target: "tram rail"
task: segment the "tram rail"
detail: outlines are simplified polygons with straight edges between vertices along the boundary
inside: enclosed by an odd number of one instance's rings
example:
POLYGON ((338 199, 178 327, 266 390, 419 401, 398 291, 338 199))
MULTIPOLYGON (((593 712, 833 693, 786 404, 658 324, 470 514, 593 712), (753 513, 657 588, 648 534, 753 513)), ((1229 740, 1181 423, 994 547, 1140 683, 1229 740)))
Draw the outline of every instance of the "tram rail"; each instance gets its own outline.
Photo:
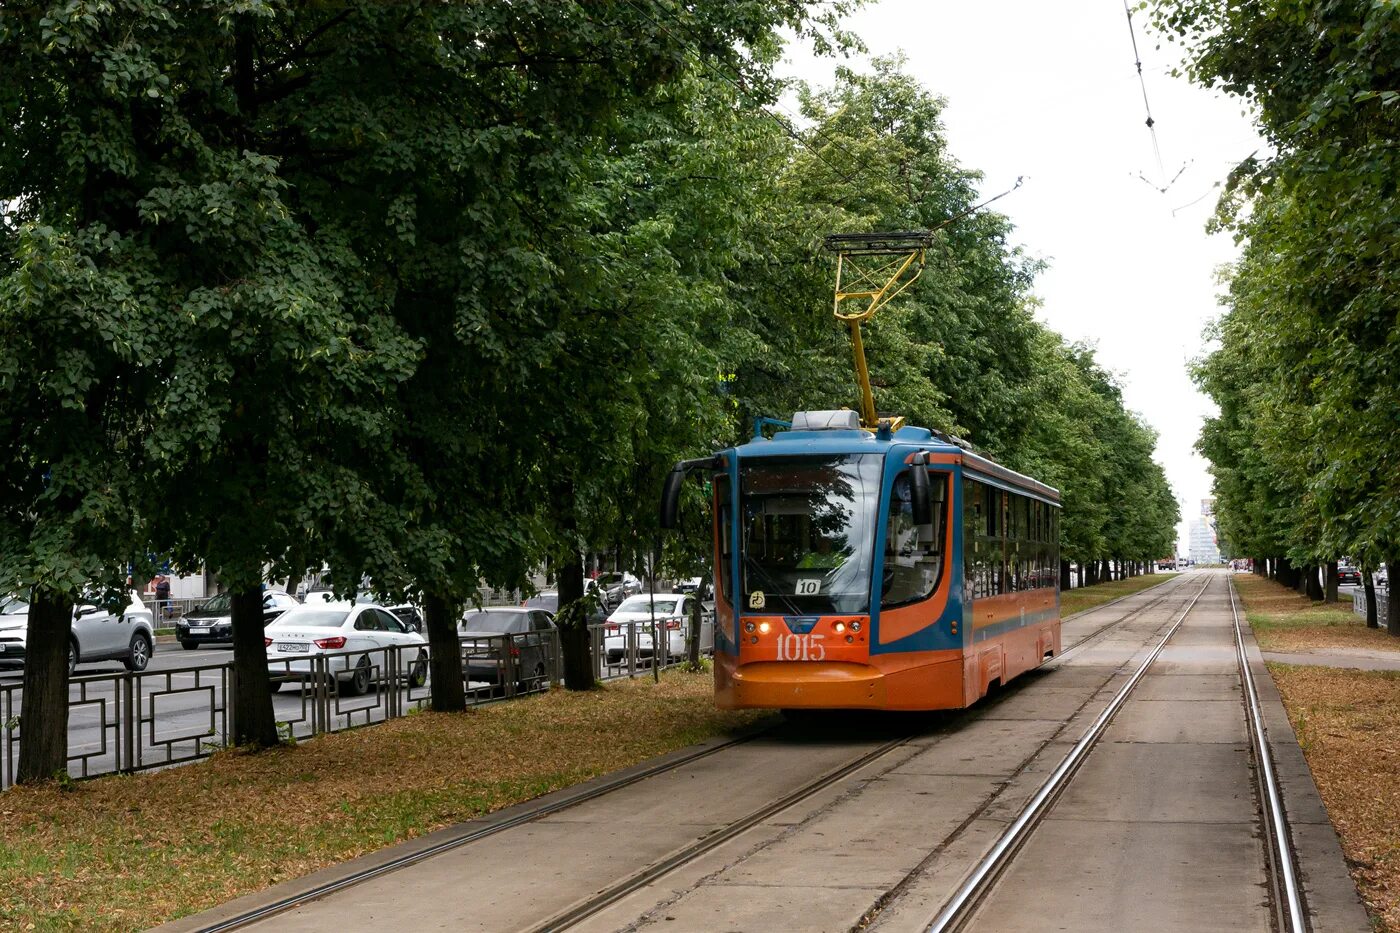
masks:
MULTIPOLYGON (((597 783, 580 793, 567 794, 484 826, 474 827, 440 842, 289 895, 241 913, 198 927, 199 933, 219 933, 243 928, 360 884, 617 791, 651 777, 658 776, 767 734, 774 726, 770 723, 727 741, 718 742, 597 783)), ((747 830, 809 798, 839 780, 872 765, 906 746, 916 734, 907 734, 885 742, 834 767, 793 790, 749 812, 691 844, 641 868, 529 929, 537 931, 566 929, 594 915, 651 882, 696 860, 747 830)), ((1057 662, 1073 651, 1105 635, 1110 630, 1146 613, 1181 591, 1183 584, 1161 583, 1162 594, 1098 627, 1059 654, 1057 662)), ((990 704, 950 712, 959 719, 996 705, 990 704)), ((1146 594, 1151 590, 1134 593, 1084 612, 1093 612, 1130 598, 1146 594)))
MULTIPOLYGON (((1069 752, 949 898, 926 929, 930 933, 951 933, 963 929, 990 893, 1098 743, 1104 731, 1174 635, 1178 632, 1195 604, 1210 586, 1210 577, 1128 681, 1069 752)), ((1237 661, 1264 826, 1264 840, 1279 930, 1288 933, 1307 933, 1308 927, 1279 781, 1273 765, 1257 690, 1249 664, 1232 581, 1227 580, 1237 661)))

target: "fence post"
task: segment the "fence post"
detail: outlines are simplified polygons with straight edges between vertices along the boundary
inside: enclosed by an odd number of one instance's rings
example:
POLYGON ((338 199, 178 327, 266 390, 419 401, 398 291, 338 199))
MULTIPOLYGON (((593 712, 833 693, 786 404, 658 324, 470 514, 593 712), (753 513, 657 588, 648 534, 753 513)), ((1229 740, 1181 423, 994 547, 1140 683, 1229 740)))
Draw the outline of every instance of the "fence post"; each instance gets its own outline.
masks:
POLYGON ((136 755, 137 739, 139 727, 138 705, 135 698, 136 686, 136 674, 128 673, 122 678, 123 696, 123 718, 125 722, 125 729, 122 736, 123 754, 126 766, 124 770, 118 762, 118 772, 134 770, 137 764, 136 755))
POLYGON ((627 623, 627 651, 628 673, 629 679, 634 678, 636 674, 637 658, 637 624, 634 620, 627 623))

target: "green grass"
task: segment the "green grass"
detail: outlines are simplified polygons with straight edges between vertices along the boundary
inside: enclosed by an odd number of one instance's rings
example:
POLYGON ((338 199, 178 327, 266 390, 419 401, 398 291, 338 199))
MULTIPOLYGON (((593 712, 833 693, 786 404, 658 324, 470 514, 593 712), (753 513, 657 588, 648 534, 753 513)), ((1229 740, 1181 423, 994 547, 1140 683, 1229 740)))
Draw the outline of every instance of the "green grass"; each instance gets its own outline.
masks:
POLYGON ((1165 582, 1178 574, 1170 572, 1160 572, 1156 574, 1142 575, 1122 580, 1101 583, 1093 586, 1061 592, 1060 597, 1061 618, 1065 618, 1165 582))
POLYGON ((715 709, 711 676, 667 671, 656 686, 649 678, 617 683, 579 694, 561 690, 457 714, 426 713, 256 753, 225 751, 199 763, 165 771, 76 782, 67 792, 54 785, 15 788, 0 795, 0 929, 72 930, 136 930, 162 923, 352 858, 746 726, 765 713, 715 709))

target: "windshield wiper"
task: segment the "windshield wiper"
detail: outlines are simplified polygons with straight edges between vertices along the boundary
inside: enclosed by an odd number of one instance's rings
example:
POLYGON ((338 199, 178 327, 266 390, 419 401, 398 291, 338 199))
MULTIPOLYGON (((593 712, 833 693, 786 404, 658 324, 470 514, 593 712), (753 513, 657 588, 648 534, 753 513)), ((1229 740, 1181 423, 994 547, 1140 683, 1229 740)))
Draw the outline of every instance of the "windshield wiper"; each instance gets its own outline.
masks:
MULTIPOLYGON (((744 559, 745 565, 751 567, 765 580, 774 587, 780 587, 779 583, 769 574, 765 568, 750 555, 745 552, 744 559)), ((784 602, 793 615, 802 615, 800 611, 790 599, 778 589, 772 593, 784 602)))

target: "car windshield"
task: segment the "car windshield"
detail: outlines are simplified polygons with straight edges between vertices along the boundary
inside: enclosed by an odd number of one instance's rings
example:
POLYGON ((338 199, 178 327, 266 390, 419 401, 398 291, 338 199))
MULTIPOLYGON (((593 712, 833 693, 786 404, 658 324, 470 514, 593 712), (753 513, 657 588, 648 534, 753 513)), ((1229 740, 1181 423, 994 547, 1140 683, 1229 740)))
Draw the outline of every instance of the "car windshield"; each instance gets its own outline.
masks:
POLYGON ((558 597, 557 593, 546 593, 527 599, 525 604, 527 608, 543 609, 553 613, 557 612, 558 606, 558 597))
POLYGON ((461 631, 469 633, 507 633, 521 617, 521 613, 485 610, 471 613, 466 616, 461 627, 461 631))
POLYGON ((230 593, 219 594, 205 601, 200 608, 203 611, 213 613, 223 613, 231 611, 231 594, 230 593))
POLYGON ((30 605, 24 600, 17 597, 4 597, 0 599, 0 615, 16 615, 27 614, 30 605))
MULTIPOLYGON (((636 596, 630 597, 621 603, 617 611, 632 613, 652 613, 653 600, 651 596, 643 594, 636 596)), ((658 614, 670 614, 675 611, 678 601, 673 597, 656 596, 654 600, 654 611, 658 614)))
POLYGON ((740 607, 751 613, 848 613, 868 611, 874 528, 879 494, 881 456, 864 454, 795 458, 764 458, 745 461, 740 471, 741 547, 742 561, 740 607))
POLYGON ((290 610, 269 624, 268 627, 301 628, 305 627, 324 628, 338 628, 344 624, 349 613, 343 609, 335 610, 310 610, 296 611, 290 610))

